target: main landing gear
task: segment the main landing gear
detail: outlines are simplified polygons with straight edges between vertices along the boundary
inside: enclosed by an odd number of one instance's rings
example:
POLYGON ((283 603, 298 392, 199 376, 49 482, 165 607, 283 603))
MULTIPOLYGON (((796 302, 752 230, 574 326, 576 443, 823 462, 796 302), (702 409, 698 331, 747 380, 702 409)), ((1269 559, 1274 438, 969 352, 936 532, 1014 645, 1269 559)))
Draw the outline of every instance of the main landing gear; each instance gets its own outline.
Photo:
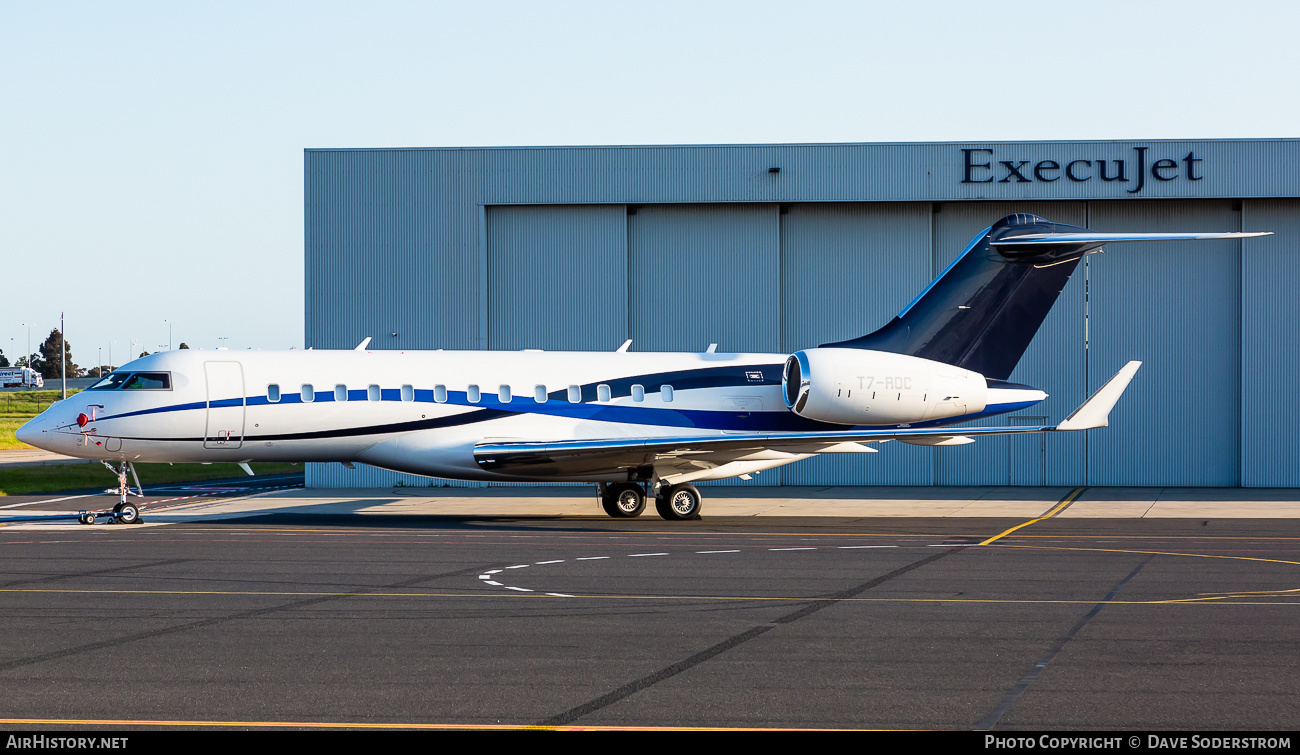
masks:
MULTIPOLYGON (((691 484, 668 485, 663 483, 656 485, 655 509, 664 520, 677 521, 699 519, 702 499, 698 490, 691 484)), ((647 487, 637 483, 627 482, 601 485, 602 507, 609 516, 616 518, 630 518, 638 516, 644 511, 647 497, 647 487)))
POLYGON ((143 497, 143 492, 133 465, 129 462, 122 461, 117 469, 107 462, 103 462, 105 466, 118 477, 118 492, 120 496, 120 502, 114 506, 111 512, 105 511, 84 511, 79 513, 78 521, 83 524, 94 524, 100 516, 108 516, 110 523, 133 524, 141 522, 139 507, 135 504, 128 502, 127 497, 131 495, 143 497), (135 484, 135 490, 132 490, 128 481, 128 471, 135 484))

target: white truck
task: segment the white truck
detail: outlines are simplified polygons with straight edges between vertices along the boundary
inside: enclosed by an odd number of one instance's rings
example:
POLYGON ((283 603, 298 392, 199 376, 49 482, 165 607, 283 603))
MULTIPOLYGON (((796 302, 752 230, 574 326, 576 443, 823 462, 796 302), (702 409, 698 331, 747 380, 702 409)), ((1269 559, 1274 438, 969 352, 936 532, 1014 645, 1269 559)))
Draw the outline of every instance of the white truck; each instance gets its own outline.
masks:
POLYGON ((44 387, 44 380, 40 373, 26 367, 0 368, 0 388, 20 387, 36 389, 44 387))

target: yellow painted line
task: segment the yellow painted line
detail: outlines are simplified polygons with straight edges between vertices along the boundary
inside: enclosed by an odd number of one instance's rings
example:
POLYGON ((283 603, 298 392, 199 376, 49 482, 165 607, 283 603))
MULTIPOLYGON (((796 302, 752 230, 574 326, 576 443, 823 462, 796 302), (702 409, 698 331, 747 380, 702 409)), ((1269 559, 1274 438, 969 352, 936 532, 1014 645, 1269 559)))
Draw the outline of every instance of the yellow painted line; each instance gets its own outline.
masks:
POLYGON ((74 719, 0 719, 0 724, 25 726, 36 725, 72 725, 134 727, 138 726, 183 727, 292 728, 327 729, 389 729, 452 730, 533 730, 558 731, 910 731, 882 729, 831 729, 780 727, 678 727, 656 726, 580 725, 547 726, 549 725, 401 723, 293 721, 230 721, 184 720, 74 719))
MULTIPOLYGON (((572 594, 567 599, 610 600, 734 601, 779 602, 816 602, 825 601, 859 603, 928 603, 1097 605, 1097 599, 1038 599, 914 598, 829 598, 814 596, 791 596, 645 595, 623 594, 593 595, 572 594)), ((0 589, 0 593, 89 594, 116 595, 219 595, 242 596, 370 598, 493 598, 512 599, 545 598, 562 599, 542 593, 376 593, 195 591, 68 589, 7 588, 0 589)), ((1184 598, 1155 600, 1115 600, 1107 602, 1119 605, 1149 605, 1191 602, 1209 600, 1204 598, 1184 598)), ((1232 605, 1300 605, 1300 601, 1258 601, 1236 602, 1232 605)))
POLYGON ((1072 503, 1084 491, 1084 487, 1080 487, 1075 489, 1062 500, 1058 505, 1042 516, 1022 523, 978 544, 980 545, 989 545, 1001 538, 1030 525, 1053 517, 1072 503))

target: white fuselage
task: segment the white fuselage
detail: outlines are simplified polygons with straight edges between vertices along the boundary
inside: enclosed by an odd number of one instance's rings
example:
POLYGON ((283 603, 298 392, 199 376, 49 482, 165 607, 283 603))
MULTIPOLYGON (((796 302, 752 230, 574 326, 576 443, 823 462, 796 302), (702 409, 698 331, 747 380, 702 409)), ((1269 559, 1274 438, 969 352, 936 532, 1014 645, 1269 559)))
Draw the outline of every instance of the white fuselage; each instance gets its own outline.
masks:
MULTIPOLYGON (((409 473, 458 479, 503 480, 599 480, 583 476, 503 474, 482 469, 472 456, 475 445, 483 442, 637 438, 767 432, 843 430, 847 425, 819 422, 795 415, 784 401, 781 380, 786 354, 492 351, 315 351, 249 352, 180 350, 150 355, 117 369, 114 374, 167 374, 168 388, 90 389, 57 403, 19 430, 19 440, 59 453, 108 461, 153 462, 357 462, 409 473)), ((1040 390, 990 389, 982 411, 939 418, 933 407, 920 405, 914 424, 945 425, 1019 409, 1046 397, 1040 390)))

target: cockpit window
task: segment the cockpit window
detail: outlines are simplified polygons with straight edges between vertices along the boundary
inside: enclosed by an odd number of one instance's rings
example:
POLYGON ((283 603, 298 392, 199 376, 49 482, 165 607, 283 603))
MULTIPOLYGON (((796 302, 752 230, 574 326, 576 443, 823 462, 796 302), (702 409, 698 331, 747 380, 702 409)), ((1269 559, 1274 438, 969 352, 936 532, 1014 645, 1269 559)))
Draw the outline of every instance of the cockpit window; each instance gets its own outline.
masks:
POLYGON ((118 388, 130 377, 131 373, 125 372, 114 372, 104 377, 89 388, 88 390, 112 390, 118 388))
POLYGON ((171 390, 170 374, 165 372, 139 372, 134 374, 121 386, 121 390, 171 390))

